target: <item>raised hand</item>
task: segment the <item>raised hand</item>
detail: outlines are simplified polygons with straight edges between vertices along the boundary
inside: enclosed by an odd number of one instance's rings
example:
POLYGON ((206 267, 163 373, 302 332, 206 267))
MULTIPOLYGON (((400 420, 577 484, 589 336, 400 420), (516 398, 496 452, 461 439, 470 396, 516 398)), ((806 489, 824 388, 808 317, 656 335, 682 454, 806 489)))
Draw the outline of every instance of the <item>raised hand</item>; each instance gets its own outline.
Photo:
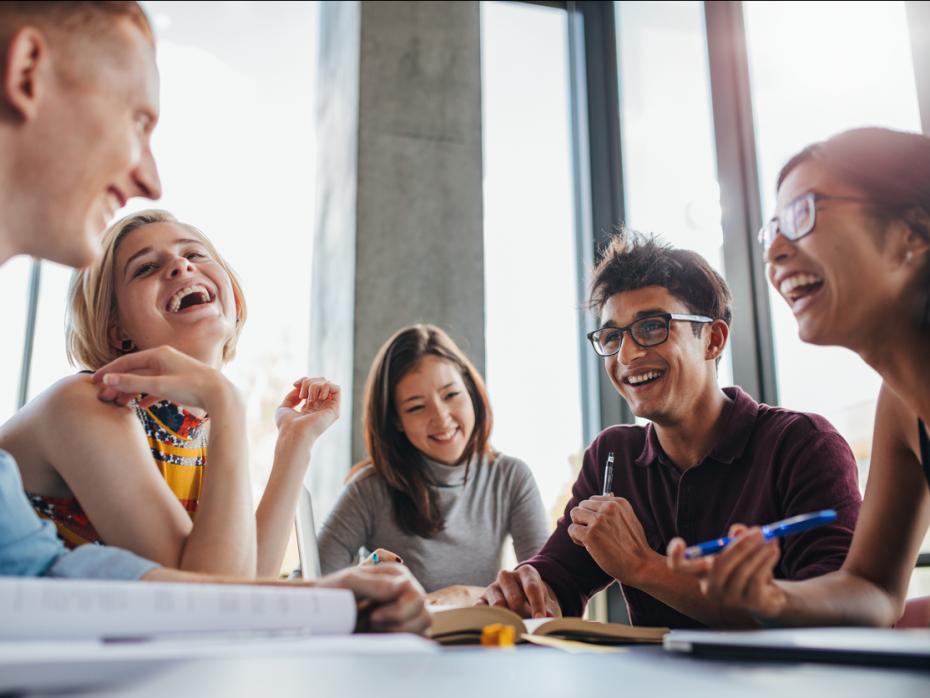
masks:
POLYGON ((340 413, 341 397, 341 387, 321 377, 316 378, 302 378, 294 382, 293 386, 275 412, 275 421, 280 434, 303 441, 310 445, 338 419, 340 413))

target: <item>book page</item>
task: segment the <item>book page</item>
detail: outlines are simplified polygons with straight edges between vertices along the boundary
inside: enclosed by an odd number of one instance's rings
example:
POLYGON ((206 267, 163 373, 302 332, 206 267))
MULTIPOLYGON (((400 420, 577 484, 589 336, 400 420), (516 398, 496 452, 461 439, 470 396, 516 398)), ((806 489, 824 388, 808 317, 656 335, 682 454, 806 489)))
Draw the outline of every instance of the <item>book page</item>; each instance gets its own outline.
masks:
POLYGON ((544 617, 546 618, 528 619, 523 619, 523 622, 527 630, 527 633, 531 634, 535 633, 538 627, 548 622, 556 619, 552 617, 544 617))
POLYGON ((281 586, 198 584, 21 578, 0 578, 0 640, 43 639, 100 639, 143 638, 160 635, 241 631, 291 631, 314 635, 349 634, 354 629, 356 609, 353 594, 347 590, 281 586))

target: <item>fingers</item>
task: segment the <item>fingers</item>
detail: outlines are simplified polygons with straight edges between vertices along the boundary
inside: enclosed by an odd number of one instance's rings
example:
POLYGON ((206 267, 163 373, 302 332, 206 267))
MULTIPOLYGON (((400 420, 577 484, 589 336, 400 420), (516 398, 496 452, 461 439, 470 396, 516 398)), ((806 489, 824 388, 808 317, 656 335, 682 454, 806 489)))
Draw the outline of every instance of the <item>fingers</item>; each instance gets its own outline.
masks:
POLYGON ((430 621, 429 613, 426 609, 424 594, 412 584, 411 580, 399 579, 394 582, 398 592, 392 601, 384 604, 372 612, 369 619, 372 630, 384 632, 409 632, 422 633, 429 627, 430 621))
POLYGON ((500 572, 496 581, 486 589, 482 597, 489 605, 507 608, 525 617, 530 613, 529 604, 523 592, 522 585, 516 573, 504 570, 500 572))
POLYGON ((749 598, 752 590, 767 583, 771 576, 771 570, 777 562, 779 555, 779 549, 777 541, 771 541, 751 550, 746 556, 740 566, 735 568, 724 584, 723 591, 732 602, 742 604, 749 598))
POLYGON ((713 559, 705 557, 689 560, 684 557, 684 553, 687 546, 684 540, 680 536, 671 540, 667 549, 667 558, 668 566, 672 571, 687 574, 701 578, 707 575, 713 563, 713 559))
POLYGON ((161 395, 170 389, 171 379, 161 375, 145 375, 129 373, 107 373, 102 378, 104 385, 111 388, 123 397, 127 395, 131 398, 141 393, 161 395))
POLYGON ((562 614, 557 601, 535 568, 526 564, 514 571, 501 571, 496 581, 487 587, 478 599, 476 605, 498 606, 510 609, 525 618, 557 617, 562 614))
POLYGON ((714 585, 722 588, 736 569, 742 567, 748 557, 760 547, 764 545, 764 540, 760 529, 757 527, 747 530, 727 545, 721 552, 716 555, 712 573, 714 585))
POLYGON ((735 538, 740 536, 748 530, 749 530, 746 525, 737 523, 730 526, 728 533, 728 537, 735 538))
POLYGON ((385 632, 414 632, 421 633, 429 626, 430 620, 425 604, 425 598, 422 588, 406 568, 393 564, 381 565, 349 569, 322 582, 326 586, 335 586, 352 590, 360 604, 360 611, 364 611, 367 616, 367 629, 385 632))
MULTIPOLYGON (((304 409, 318 408, 334 404, 338 406, 341 396, 341 390, 339 386, 322 377, 304 377, 293 383, 297 399, 295 403, 289 406, 295 407, 304 400, 304 409)), ((289 392, 288 397, 293 394, 289 392)))
POLYGON ((538 572, 534 567, 527 565, 517 569, 517 574, 521 584, 524 596, 528 602, 531 617, 535 618, 550 617, 554 615, 552 607, 554 603, 549 591, 538 572))
MULTIPOLYGON (((580 506, 575 506, 570 512, 570 518, 575 524, 588 525, 594 522, 597 518, 597 512, 580 506)), ((581 503, 583 506, 584 502, 581 503)))
POLYGON ((153 373, 163 371, 163 361, 168 347, 158 347, 124 355, 114 360, 97 370, 92 376, 92 382, 97 383, 102 383, 105 376, 112 373, 138 372, 144 370, 153 373))
POLYGON ((282 400, 280 407, 294 409, 298 406, 302 399, 300 396, 300 386, 296 387, 293 387, 285 396, 282 400))
POLYGON ((382 548, 378 548, 370 554, 362 564, 365 565, 372 565, 384 563, 392 563, 403 564, 402 558, 398 555, 388 550, 382 548))

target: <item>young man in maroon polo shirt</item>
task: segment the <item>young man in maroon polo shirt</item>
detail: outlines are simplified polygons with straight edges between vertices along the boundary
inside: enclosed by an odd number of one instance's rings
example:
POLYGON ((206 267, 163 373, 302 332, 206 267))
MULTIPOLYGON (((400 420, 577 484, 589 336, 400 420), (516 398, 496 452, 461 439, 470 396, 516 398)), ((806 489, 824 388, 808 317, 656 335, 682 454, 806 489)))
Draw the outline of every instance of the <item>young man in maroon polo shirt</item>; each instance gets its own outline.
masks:
POLYGON ((756 622, 743 611, 712 604, 701 593, 697 579, 669 570, 664 555, 668 542, 677 535, 694 542, 720 537, 736 522, 765 523, 821 509, 834 508, 839 516, 833 524, 785 538, 775 577, 804 580, 839 568, 846 556, 861 503, 855 460, 846 442, 823 417, 759 404, 738 387, 720 388, 716 366, 728 340, 732 298, 724 280, 696 253, 665 246, 629 232, 612 240, 594 272, 589 304, 599 314, 599 329, 588 336, 615 388, 637 416, 651 421, 646 426, 620 425, 605 429, 587 449, 573 495, 554 533, 537 555, 513 571, 503 571, 482 596, 481 602, 510 608, 525 616, 581 615, 591 594, 618 580, 634 625, 679 627, 750 627, 756 622), (610 453, 615 456, 611 495, 603 497, 605 464, 610 453))

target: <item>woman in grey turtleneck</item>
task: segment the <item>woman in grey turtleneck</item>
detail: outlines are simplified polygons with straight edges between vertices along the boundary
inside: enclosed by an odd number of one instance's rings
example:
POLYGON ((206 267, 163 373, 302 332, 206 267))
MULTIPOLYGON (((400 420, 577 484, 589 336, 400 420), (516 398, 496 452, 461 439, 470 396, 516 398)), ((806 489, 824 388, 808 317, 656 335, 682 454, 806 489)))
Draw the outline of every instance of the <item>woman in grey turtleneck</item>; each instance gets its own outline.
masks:
POLYGON ((384 548, 399 555, 428 592, 456 585, 484 587, 497 577, 506 536, 512 536, 515 553, 519 561, 530 558, 548 538, 549 526, 534 478, 524 462, 493 451, 488 442, 493 420, 483 381, 469 360, 445 333, 433 325, 416 325, 399 330, 379 351, 369 375, 365 391, 364 426, 369 460, 358 466, 321 530, 319 549, 323 574, 357 563, 360 549, 384 548))

